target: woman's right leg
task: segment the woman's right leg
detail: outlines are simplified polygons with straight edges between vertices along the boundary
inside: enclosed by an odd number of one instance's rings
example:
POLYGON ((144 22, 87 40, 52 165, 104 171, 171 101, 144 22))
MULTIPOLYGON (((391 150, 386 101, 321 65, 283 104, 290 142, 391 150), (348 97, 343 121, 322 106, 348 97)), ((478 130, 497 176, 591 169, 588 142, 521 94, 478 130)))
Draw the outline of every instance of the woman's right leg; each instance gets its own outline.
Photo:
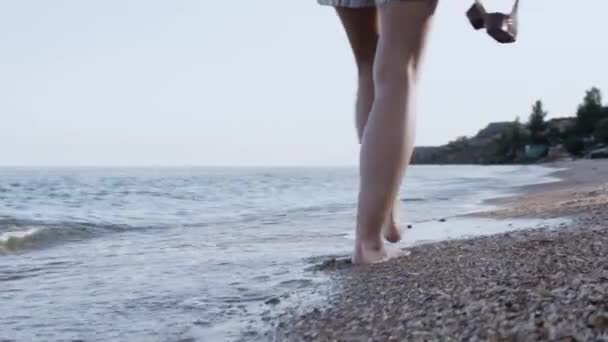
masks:
POLYGON ((400 186, 405 170, 409 163, 414 145, 414 101, 420 61, 424 48, 430 24, 436 5, 436 0, 400 1, 391 2, 378 8, 380 27, 379 43, 374 61, 374 102, 364 130, 360 158, 360 188, 358 205, 356 241, 353 262, 359 264, 378 262, 388 257, 383 245, 381 231, 385 218, 389 215, 400 186))

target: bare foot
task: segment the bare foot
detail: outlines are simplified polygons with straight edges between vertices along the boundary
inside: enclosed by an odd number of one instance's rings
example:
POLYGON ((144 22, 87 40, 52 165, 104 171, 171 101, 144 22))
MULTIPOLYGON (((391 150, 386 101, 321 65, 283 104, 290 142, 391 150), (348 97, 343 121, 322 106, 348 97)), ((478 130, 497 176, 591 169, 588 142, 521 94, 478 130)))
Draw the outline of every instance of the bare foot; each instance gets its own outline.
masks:
POLYGON ((409 254, 404 251, 394 248, 384 248, 382 241, 378 242, 362 242, 358 241, 355 243, 355 247, 351 262, 356 265, 360 265, 377 263, 401 256, 409 254))
POLYGON ((401 234, 401 230, 398 223, 398 218, 394 207, 386 222, 383 226, 383 235, 386 240, 393 243, 399 242, 402 238, 401 234))

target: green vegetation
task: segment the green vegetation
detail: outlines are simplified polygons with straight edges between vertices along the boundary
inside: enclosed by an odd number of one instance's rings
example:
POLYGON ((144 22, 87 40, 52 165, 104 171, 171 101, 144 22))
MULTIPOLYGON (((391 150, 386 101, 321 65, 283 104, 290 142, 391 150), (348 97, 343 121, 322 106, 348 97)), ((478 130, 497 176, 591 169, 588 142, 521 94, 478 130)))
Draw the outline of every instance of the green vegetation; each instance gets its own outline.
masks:
POLYGON ((587 136, 593 133, 598 122, 605 117, 605 109, 602 105, 602 98, 600 90, 594 87, 587 91, 582 104, 579 107, 576 114, 577 133, 582 136, 587 136))
POLYGON ((600 121, 599 121, 596 128, 594 132, 594 136, 596 140, 597 141, 603 143, 608 144, 608 116, 600 121))
POLYGON ((566 138, 564 142, 564 146, 566 150, 566 151, 575 156, 580 156, 582 153, 585 147, 584 141, 581 137, 573 135, 566 138))
POLYGON ((495 149, 496 159, 504 163, 534 161, 526 154, 526 150, 530 151, 535 147, 545 147, 547 151, 560 147, 572 155, 581 157, 591 150, 599 147, 608 142, 608 107, 603 106, 601 91, 595 86, 586 91, 582 102, 578 107, 576 115, 572 117, 558 118, 546 121, 547 114, 540 99, 534 103, 526 125, 520 125, 517 119, 514 124, 503 132, 495 141, 498 148, 495 149))
POLYGON ((512 124, 506 127, 499 137, 494 140, 495 147, 495 162, 500 163, 506 163, 518 158, 520 151, 524 148, 526 143, 529 139, 530 135, 520 121, 518 116, 512 124))
POLYGON ((466 136, 462 136, 455 139, 455 140, 448 143, 448 148, 454 151, 466 149, 470 145, 466 136))
POLYGON ((529 119, 527 126, 531 134, 530 138, 533 143, 537 144, 548 143, 548 138, 545 132, 547 125, 545 120, 547 113, 543 108, 542 100, 537 100, 533 106, 529 119))
POLYGON ((518 116, 513 122, 505 122, 491 123, 474 137, 460 137, 443 146, 418 148, 414 155, 413 163, 450 164, 466 163, 487 164, 528 163, 543 160, 553 160, 566 157, 587 157, 603 148, 608 142, 608 106, 603 105, 601 91, 595 86, 586 91, 582 101, 573 115, 566 117, 547 119, 548 113, 544 106, 542 100, 538 99, 531 107, 527 122, 521 123, 518 116))

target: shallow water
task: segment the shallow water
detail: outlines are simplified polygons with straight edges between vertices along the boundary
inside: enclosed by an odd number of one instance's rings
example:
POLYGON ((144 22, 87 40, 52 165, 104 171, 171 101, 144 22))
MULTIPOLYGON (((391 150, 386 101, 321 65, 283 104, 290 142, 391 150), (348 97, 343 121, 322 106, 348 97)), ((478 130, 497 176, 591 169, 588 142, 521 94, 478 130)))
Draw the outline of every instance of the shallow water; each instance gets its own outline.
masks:
MULTIPOLYGON (((222 169, 218 168, 134 169, 0 169, 0 328, 0 338, 32 341, 83 340, 173 341, 182 339, 205 340, 233 340, 245 331, 262 329, 260 315, 281 303, 308 300, 307 295, 299 296, 326 280, 305 270, 324 256, 349 253, 352 242, 357 187, 357 172, 352 168, 222 169)), ((413 230, 406 230, 402 246, 433 240, 499 232, 515 228, 509 225, 480 221, 476 224, 448 219, 455 215, 482 209, 482 200, 508 194, 515 186, 555 180, 547 176, 552 170, 535 166, 417 166, 410 169, 401 192, 403 225, 413 224, 413 230), (437 222, 446 216, 449 222, 437 222)))

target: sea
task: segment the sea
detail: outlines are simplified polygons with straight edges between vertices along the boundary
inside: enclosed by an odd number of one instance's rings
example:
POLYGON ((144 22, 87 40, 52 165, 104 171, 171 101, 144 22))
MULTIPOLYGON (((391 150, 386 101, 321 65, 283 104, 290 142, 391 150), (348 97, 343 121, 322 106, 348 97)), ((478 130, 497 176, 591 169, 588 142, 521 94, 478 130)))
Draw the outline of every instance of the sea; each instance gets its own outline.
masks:
MULTIPOLYGON (((311 270, 324 260, 338 256, 348 257, 353 246, 358 174, 356 167, 326 168, 206 168, 200 167, 150 168, 0 168, 0 341, 210 341, 265 340, 263 332, 273 324, 272 316, 289 307, 305 308, 308 303, 324 301, 317 289, 331 282, 326 275, 311 270)), ((512 223, 458 217, 464 214, 493 208, 486 200, 514 194, 519 186, 556 181, 551 169, 535 165, 513 166, 417 166, 409 167, 400 192, 400 213, 405 239, 396 245, 403 248, 427 242, 497 233, 518 228, 512 223)))

